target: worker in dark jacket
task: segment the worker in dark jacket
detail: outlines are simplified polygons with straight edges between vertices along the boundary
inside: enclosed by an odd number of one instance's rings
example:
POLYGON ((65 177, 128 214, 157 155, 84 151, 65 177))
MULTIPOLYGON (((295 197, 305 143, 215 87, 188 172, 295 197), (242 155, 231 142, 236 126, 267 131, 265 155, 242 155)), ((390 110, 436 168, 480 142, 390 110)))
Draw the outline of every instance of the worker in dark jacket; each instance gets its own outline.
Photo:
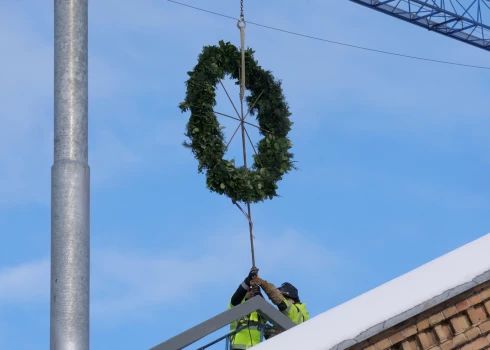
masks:
POLYGON ((251 280, 251 285, 260 285, 271 301, 277 306, 280 311, 296 324, 306 321, 310 318, 309 313, 306 308, 306 304, 301 302, 299 296, 297 288, 285 281, 278 289, 272 284, 258 277, 251 280))
MULTIPOLYGON (((255 311, 250 314, 230 324, 230 332, 232 332, 239 328, 246 327, 236 333, 235 335, 231 336, 231 349, 235 350, 242 349, 248 349, 261 342, 260 330, 257 326, 263 326, 267 321, 257 312, 255 311)), ((257 276, 258 272, 257 268, 253 266, 249 274, 239 286, 233 295, 228 306, 229 309, 242 303, 251 298, 256 296, 263 297, 261 293, 258 285, 253 286, 250 284, 251 280, 257 276)))

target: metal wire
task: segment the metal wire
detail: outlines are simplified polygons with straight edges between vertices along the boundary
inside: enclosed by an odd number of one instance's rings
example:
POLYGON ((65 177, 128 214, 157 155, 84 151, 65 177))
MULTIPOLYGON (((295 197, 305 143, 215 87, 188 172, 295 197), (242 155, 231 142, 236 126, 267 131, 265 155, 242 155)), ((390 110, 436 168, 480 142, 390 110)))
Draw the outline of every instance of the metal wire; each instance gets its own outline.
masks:
MULTIPOLYGON (((416 60, 424 61, 441 64, 488 70, 490 70, 490 66, 481 66, 433 59, 387 51, 383 50, 375 49, 363 46, 350 44, 309 35, 299 33, 254 22, 248 21, 249 24, 284 33, 297 36, 328 43, 356 49, 368 51, 380 54, 395 56, 416 60)), ((211 11, 179 2, 174 0, 166 0, 169 2, 211 14, 222 17, 236 20, 235 17, 211 11)))

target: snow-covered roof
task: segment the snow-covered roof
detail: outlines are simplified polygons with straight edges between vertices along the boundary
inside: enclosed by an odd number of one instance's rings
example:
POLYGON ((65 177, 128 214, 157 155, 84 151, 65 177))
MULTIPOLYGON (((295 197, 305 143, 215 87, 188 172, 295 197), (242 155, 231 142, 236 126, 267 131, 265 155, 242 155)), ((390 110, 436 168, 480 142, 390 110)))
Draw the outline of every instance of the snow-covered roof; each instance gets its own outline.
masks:
POLYGON ((490 233, 469 243, 349 301, 325 312, 281 334, 255 346, 255 350, 281 349, 328 350, 335 347, 339 350, 343 349, 387 329, 484 282, 490 280, 490 259, 488 253, 490 249, 490 233))

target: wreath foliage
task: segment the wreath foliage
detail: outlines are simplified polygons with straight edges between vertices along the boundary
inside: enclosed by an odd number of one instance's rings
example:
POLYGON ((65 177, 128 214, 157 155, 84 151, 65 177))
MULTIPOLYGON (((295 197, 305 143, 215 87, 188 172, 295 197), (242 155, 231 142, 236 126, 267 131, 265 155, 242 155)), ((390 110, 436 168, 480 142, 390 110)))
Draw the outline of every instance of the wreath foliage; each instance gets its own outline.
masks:
POLYGON ((205 46, 193 71, 187 72, 190 78, 186 81, 187 93, 184 101, 179 104, 182 113, 190 110, 191 115, 187 124, 185 135, 191 140, 183 145, 189 147, 198 161, 198 172, 202 173, 206 171, 208 189, 226 195, 235 201, 258 202, 278 196, 276 191, 278 187, 276 183, 281 180, 284 174, 295 168, 292 161, 293 155, 290 151, 292 144, 287 136, 293 123, 289 119, 290 113, 283 94, 280 81, 276 81, 270 71, 263 70, 253 58, 254 51, 248 48, 245 53, 246 77, 246 89, 250 91, 250 95, 246 97, 247 109, 251 107, 260 94, 260 98, 248 115, 256 116, 259 126, 266 131, 259 131, 263 137, 257 144, 258 157, 254 153, 254 163, 250 169, 235 166, 234 160, 223 159, 226 149, 223 133, 213 109, 216 104, 215 86, 227 75, 238 81, 241 58, 241 54, 237 47, 228 42, 219 41, 219 46, 205 46))

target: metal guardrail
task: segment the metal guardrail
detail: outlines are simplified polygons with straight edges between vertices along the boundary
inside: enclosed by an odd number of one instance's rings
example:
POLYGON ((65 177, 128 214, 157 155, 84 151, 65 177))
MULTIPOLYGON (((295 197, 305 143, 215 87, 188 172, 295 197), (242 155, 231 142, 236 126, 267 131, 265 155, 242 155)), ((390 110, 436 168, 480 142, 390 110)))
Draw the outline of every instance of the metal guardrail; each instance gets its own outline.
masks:
MULTIPOLYGON (((226 339, 225 350, 230 350, 230 337, 239 332, 243 330, 248 328, 248 326, 243 326, 241 327, 240 327, 234 331, 227 334, 203 346, 198 348, 197 350, 204 350, 215 344, 219 343, 221 341, 226 339)), ((256 327, 260 330, 260 341, 261 343, 264 339, 266 334, 270 335, 268 336, 273 336, 277 335, 274 328, 271 327, 267 324, 259 326, 256 327)))
MULTIPOLYGON (((285 331, 295 326, 293 322, 261 297, 255 297, 222 313, 170 339, 151 348, 150 350, 181 350, 185 348, 210 334, 255 311, 281 331, 285 331)), ((226 336, 219 339, 223 340, 226 336)))

